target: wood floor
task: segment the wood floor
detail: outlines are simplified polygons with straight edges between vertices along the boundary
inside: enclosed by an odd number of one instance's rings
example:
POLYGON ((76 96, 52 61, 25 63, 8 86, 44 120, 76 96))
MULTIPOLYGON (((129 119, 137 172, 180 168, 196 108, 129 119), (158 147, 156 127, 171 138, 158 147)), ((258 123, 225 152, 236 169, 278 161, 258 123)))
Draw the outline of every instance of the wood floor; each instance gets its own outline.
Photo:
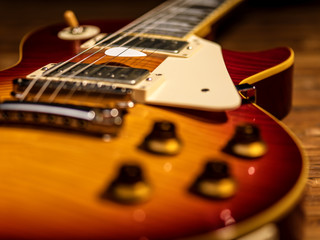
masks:
MULTIPOLYGON (((221 23, 217 31, 216 39, 225 49, 253 51, 280 46, 291 46, 295 52, 295 63, 293 105, 291 113, 284 119, 285 123, 299 138, 310 161, 310 173, 305 196, 302 206, 304 211, 303 240, 313 240, 320 239, 320 26, 320 1, 285 1, 288 3, 281 5, 275 5, 280 1, 273 1, 274 3, 256 5, 258 1, 250 1, 235 11, 233 15, 221 23)), ((0 15, 0 69, 8 67, 15 63, 18 58, 18 44, 23 35, 35 28, 56 22, 62 21, 62 14, 64 10, 72 8, 77 12, 80 19, 110 18, 134 18, 161 2, 160 0, 146 1, 140 0, 136 1, 120 0, 111 2, 94 0, 90 1, 90 6, 87 5, 87 1, 78 1, 77 4, 70 0, 52 2, 40 1, 5 1, 1 2, 0 15)))

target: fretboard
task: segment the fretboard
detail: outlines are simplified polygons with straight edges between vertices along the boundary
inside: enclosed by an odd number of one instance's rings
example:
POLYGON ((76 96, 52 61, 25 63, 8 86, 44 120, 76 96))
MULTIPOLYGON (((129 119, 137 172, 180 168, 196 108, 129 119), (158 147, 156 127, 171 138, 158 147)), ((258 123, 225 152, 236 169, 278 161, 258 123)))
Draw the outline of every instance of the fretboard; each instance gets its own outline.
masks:
POLYGON ((128 28, 124 31, 129 32, 149 34, 183 38, 191 33, 196 33, 201 31, 205 28, 209 27, 235 6, 243 0, 172 0, 166 2, 144 15, 136 21, 128 28))

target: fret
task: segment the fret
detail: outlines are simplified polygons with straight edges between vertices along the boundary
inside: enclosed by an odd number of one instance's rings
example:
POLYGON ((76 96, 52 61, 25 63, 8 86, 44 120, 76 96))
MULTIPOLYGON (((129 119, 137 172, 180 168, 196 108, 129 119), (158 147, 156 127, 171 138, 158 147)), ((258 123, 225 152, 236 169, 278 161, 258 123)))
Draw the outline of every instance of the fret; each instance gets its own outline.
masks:
POLYGON ((187 32, 191 29, 190 28, 184 27, 180 27, 176 25, 165 24, 161 24, 155 29, 151 27, 149 29, 149 27, 142 29, 145 31, 143 32, 149 33, 155 31, 153 30, 162 31, 172 31, 183 32, 187 32))
POLYGON ((195 16, 200 18, 203 19, 210 13, 212 12, 205 9, 195 9, 186 7, 182 7, 177 9, 179 9, 179 12, 182 12, 190 16, 195 16))
POLYGON ((119 46, 141 49, 145 51, 156 51, 162 54, 176 54, 180 56, 190 56, 184 50, 186 49, 187 39, 191 34, 202 36, 206 36, 210 31, 209 27, 226 13, 243 0, 172 0, 167 2, 152 10, 122 29, 117 32, 117 35, 101 36, 92 39, 81 45, 83 49, 96 46, 96 48, 102 47, 119 46), (172 42, 165 42, 172 39, 172 42), (176 41, 180 44, 175 44, 176 41))
POLYGON ((156 29, 148 29, 150 30, 142 29, 134 32, 139 33, 153 34, 155 35, 170 36, 179 38, 183 38, 189 31, 183 31, 180 29, 169 29, 165 28, 165 29, 158 28, 156 29))
POLYGON ((205 5, 192 5, 188 7, 191 9, 200 9, 204 11, 212 11, 217 8, 214 6, 215 7, 205 5))
POLYGON ((161 9, 153 14, 151 18, 143 18, 143 20, 127 29, 124 31, 127 32, 144 33, 182 38, 184 37, 193 30, 216 10, 222 4, 229 0, 187 0, 183 1, 179 0, 171 1, 171 6, 167 8, 161 9), (149 23, 150 19, 153 20, 149 25, 145 23, 149 23))
POLYGON ((188 14, 184 14, 180 13, 182 14, 177 14, 175 17, 171 18, 173 21, 188 23, 191 25, 195 26, 199 24, 198 23, 202 20, 198 17, 192 16, 186 15, 188 14))
POLYGON ((188 22, 182 21, 178 21, 172 18, 167 21, 159 21, 158 23, 160 28, 167 27, 173 27, 188 28, 193 27, 196 25, 188 22))
POLYGON ((193 5, 203 6, 206 7, 210 7, 215 8, 221 5, 225 0, 197 0, 195 1, 191 1, 193 5))

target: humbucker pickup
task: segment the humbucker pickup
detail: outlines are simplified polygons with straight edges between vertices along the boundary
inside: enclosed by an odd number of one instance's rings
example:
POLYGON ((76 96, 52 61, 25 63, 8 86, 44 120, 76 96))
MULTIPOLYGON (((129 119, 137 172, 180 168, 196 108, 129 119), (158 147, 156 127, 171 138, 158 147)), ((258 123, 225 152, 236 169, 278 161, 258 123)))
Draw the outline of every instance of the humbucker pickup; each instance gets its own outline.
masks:
POLYGON ((108 35, 99 40, 100 44, 97 45, 99 46, 103 46, 110 45, 110 47, 122 46, 125 47, 153 51, 157 50, 158 51, 173 53, 179 53, 188 43, 187 41, 175 40, 167 39, 153 38, 139 36, 128 36, 122 37, 121 35, 117 35, 113 37, 108 39, 108 35))
POLYGON ((13 82, 16 86, 15 91, 20 92, 24 91, 28 84, 34 85, 33 91, 38 91, 44 84, 46 87, 46 93, 50 93, 53 89, 60 89, 59 94, 71 91, 75 93, 83 93, 84 95, 88 93, 97 93, 101 97, 109 95, 117 95, 130 92, 132 100, 136 102, 145 102, 147 97, 155 91, 164 81, 164 77, 160 74, 151 73, 145 69, 105 65, 92 65, 84 63, 76 64, 72 62, 67 62, 69 63, 49 64, 28 75, 25 79, 13 82))
POLYGON ((71 76, 72 78, 90 81, 103 81, 113 83, 117 83, 133 85, 138 83, 149 75, 149 71, 145 69, 126 67, 115 66, 103 65, 99 65, 83 63, 77 63, 69 62, 64 64, 60 67, 54 67, 54 70, 49 69, 42 73, 44 76, 53 78, 56 76, 67 77, 71 76))
POLYGON ((169 39, 165 37, 150 36, 136 35, 127 35, 119 34, 114 36, 110 36, 104 33, 102 33, 82 44, 81 47, 82 49, 95 48, 99 48, 106 49, 116 47, 122 47, 139 50, 145 52, 161 54, 178 57, 189 57, 201 44, 197 41, 191 38, 189 41, 185 41, 177 39, 169 39))

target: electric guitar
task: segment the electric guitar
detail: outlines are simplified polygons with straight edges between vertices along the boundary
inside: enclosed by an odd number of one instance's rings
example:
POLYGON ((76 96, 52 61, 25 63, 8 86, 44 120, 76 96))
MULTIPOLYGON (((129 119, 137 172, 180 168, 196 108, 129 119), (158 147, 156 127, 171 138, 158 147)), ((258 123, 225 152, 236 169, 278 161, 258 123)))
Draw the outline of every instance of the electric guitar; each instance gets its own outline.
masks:
POLYGON ((89 22, 79 26, 72 16, 68 18, 71 26, 55 25, 34 32, 24 41, 21 60, 17 65, 0 73, 0 191, 0 239, 150 239, 227 239, 236 238, 283 217, 300 199, 307 177, 307 162, 295 137, 279 120, 289 112, 291 104, 292 72, 294 59, 293 50, 284 47, 258 52, 239 52, 222 49, 218 44, 204 39, 215 22, 240 2, 236 0, 175 0, 166 2, 131 23, 104 21, 89 22))

